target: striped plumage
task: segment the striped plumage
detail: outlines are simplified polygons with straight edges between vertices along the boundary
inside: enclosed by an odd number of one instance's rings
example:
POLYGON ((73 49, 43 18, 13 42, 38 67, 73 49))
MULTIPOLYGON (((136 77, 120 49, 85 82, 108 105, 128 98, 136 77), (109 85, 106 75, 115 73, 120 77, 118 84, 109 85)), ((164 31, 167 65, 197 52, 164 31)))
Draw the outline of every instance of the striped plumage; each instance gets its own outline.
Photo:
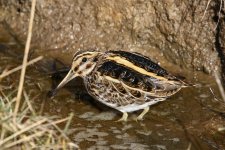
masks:
POLYGON ((137 120, 141 120, 148 111, 149 110, 149 106, 163 100, 179 91, 182 87, 186 87, 186 83, 179 79, 175 76, 169 73, 164 69, 157 64, 153 62, 148 58, 138 53, 134 53, 123 51, 114 51, 100 52, 91 50, 89 51, 80 51, 75 54, 73 60, 72 64, 71 69, 67 75, 63 80, 58 86, 57 89, 61 87, 74 78, 78 76, 83 78, 87 90, 90 95, 100 102, 119 111, 123 113, 123 117, 119 121, 126 121, 128 115, 127 112, 132 112, 141 109, 145 110, 137 117, 137 120))

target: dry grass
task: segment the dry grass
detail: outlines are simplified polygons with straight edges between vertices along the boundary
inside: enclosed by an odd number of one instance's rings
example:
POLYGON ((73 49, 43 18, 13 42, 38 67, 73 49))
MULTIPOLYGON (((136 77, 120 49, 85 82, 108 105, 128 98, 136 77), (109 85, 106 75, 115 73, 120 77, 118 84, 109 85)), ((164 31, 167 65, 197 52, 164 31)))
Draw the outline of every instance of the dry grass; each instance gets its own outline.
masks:
POLYGON ((78 147, 76 144, 72 143, 66 135, 69 133, 68 127, 72 117, 72 115, 66 118, 62 119, 58 119, 55 117, 49 117, 38 115, 37 116, 28 98, 24 92, 24 98, 26 99, 16 117, 15 122, 14 121, 13 109, 15 108, 16 99, 9 95, 6 96, 1 90, 0 103, 0 141, 0 145, 1 149, 13 149, 11 148, 18 149, 77 149, 78 147), (64 122, 66 124, 64 129, 60 129, 57 125, 64 122))
POLYGON ((67 135, 70 131, 68 129, 73 115, 63 119, 58 119, 55 117, 49 117, 40 115, 36 115, 29 98, 23 88, 24 80, 25 75, 27 66, 40 60, 43 57, 39 57, 29 62, 27 62, 29 52, 32 33, 33 22, 35 11, 36 0, 32 0, 31 13, 29 21, 28 35, 27 38, 24 54, 23 64, 16 68, 6 72, 4 72, 0 75, 1 79, 21 69, 20 80, 16 97, 9 95, 5 95, 3 91, 2 92, 0 88, 1 95, 0 93, 0 146, 1 150, 6 149, 67 149, 78 149, 78 146, 74 143, 71 142, 67 135), (64 122, 66 124, 64 129, 59 128, 57 125, 64 122), (23 104, 21 104, 21 99, 24 98, 23 104))

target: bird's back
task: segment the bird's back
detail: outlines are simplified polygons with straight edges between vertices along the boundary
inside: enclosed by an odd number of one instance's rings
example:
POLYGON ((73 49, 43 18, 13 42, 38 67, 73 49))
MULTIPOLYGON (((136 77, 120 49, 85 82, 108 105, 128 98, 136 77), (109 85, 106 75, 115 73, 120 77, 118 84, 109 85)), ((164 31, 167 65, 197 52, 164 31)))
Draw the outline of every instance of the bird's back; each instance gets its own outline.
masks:
POLYGON ((105 55, 104 60, 98 65, 97 71, 106 77, 119 82, 128 88, 136 89, 138 91, 146 93, 151 96, 160 97, 165 97, 170 96, 183 86, 185 86, 184 82, 161 67, 157 64, 152 61, 148 58, 140 54, 123 51, 108 51, 105 55))

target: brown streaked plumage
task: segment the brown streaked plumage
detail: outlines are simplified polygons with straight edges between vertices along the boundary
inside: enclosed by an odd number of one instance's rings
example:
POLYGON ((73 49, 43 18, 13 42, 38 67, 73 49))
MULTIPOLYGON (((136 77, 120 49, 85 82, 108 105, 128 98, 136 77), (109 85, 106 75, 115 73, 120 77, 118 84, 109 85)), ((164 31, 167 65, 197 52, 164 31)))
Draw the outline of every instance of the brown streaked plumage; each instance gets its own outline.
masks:
POLYGON ((56 90, 60 88, 74 78, 78 76, 82 77, 84 80, 85 86, 89 94, 93 97, 98 101, 123 113, 122 118, 118 121, 126 121, 128 116, 127 112, 132 112, 143 108, 143 112, 137 117, 137 120, 141 120, 148 111, 150 106, 160 101, 164 101, 167 97, 171 96, 176 93, 182 88, 187 86, 187 84, 175 76, 171 74, 157 64, 151 61, 149 58, 138 53, 134 53, 123 51, 114 51, 100 52, 91 50, 89 51, 80 51, 75 54, 73 58, 71 69, 63 80, 58 86, 56 90))

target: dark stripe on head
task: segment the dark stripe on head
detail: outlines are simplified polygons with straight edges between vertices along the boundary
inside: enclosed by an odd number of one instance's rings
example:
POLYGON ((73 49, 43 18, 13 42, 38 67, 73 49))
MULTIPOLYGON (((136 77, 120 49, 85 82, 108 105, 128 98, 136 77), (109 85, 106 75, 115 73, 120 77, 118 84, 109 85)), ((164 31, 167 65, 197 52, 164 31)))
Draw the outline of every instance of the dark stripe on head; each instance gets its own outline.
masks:
POLYGON ((77 59, 80 58, 82 56, 90 55, 88 52, 97 52, 97 50, 93 50, 92 48, 91 50, 81 50, 76 52, 76 53, 74 54, 74 56, 73 56, 73 60, 75 59, 75 57, 77 57, 77 59), (80 55, 79 57, 78 55, 80 55), (86 53, 86 54, 85 53, 86 53), (77 56, 78 56, 78 57, 77 56))

